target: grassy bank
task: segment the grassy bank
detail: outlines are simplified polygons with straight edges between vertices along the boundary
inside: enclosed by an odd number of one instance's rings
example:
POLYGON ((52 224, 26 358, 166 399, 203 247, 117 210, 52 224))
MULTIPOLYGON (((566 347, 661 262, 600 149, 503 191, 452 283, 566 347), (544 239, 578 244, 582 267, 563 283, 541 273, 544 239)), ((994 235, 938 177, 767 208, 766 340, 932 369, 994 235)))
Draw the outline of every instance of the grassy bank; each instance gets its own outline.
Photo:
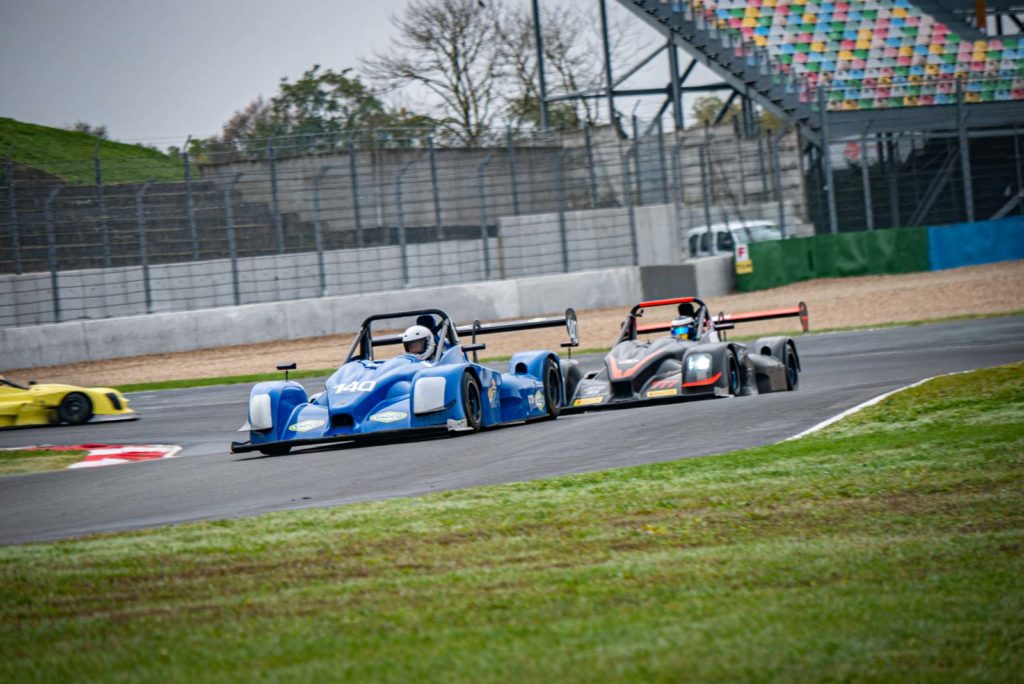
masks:
POLYGON ((99 139, 85 133, 38 125, 0 117, 0 154, 5 158, 9 149, 13 149, 13 161, 59 177, 73 184, 90 184, 95 182, 94 154, 98 154, 102 162, 102 174, 105 183, 142 183, 148 178, 166 181, 180 181, 184 174, 180 161, 152 148, 99 139))
POLYGON ((806 439, 720 456, 405 499, 0 549, 0 677, 6 681, 247 681, 258 679, 381 681, 732 681, 741 680, 1012 681, 1024 670, 1024 500, 1024 364, 943 378, 904 392, 806 439))

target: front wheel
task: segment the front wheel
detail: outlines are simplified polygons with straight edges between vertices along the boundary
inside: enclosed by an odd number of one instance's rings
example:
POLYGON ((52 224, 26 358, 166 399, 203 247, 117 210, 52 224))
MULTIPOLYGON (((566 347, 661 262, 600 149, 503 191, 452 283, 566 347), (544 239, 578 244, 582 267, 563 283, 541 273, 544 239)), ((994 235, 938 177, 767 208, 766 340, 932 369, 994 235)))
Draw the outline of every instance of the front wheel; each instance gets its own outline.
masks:
POLYGON ((462 407, 466 418, 467 426, 470 430, 475 432, 481 430, 482 420, 482 403, 480 385, 474 375, 468 371, 463 374, 461 384, 461 393, 462 407))
POLYGON ((799 384, 799 368, 795 351, 791 346, 787 345, 786 350, 786 359, 785 363, 787 390, 792 391, 797 389, 799 384))
POLYGON ((544 395, 546 402, 547 419, 554 419, 559 416, 561 411, 562 391, 562 380, 561 373, 558 366, 553 359, 548 358, 545 363, 543 375, 544 391, 544 395))
POLYGON ((739 396, 741 389, 741 382, 739 365, 735 353, 730 350, 727 357, 727 373, 728 391, 730 396, 739 396))
POLYGON ((79 425, 89 421, 93 414, 92 405, 91 400, 84 394, 77 392, 73 392, 66 395, 61 402, 58 408, 58 415, 61 422, 73 425, 79 425))

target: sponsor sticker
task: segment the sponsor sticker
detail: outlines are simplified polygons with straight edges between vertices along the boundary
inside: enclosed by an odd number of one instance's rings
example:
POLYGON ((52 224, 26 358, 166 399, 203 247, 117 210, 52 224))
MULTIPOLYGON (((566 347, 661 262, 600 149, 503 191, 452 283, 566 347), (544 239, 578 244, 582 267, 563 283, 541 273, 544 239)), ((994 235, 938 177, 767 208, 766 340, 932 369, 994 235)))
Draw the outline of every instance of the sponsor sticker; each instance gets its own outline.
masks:
POLYGON ((369 392, 373 390, 377 382, 370 380, 365 381, 353 381, 342 385, 338 385, 335 390, 336 393, 357 392, 369 392))
POLYGON ((605 388, 600 385, 589 385, 582 388, 580 393, 582 397, 589 397, 600 396, 605 393, 605 388))
POLYGON ((591 397, 576 399, 573 405, 576 406, 584 406, 589 405, 600 404, 604 400, 604 396, 598 396, 594 397, 591 397))
POLYGON ((538 410, 544 410, 546 403, 544 395, 541 390, 536 390, 534 402, 538 410))
POLYGON ((384 411, 371 416, 369 420, 381 423, 392 423, 406 418, 408 414, 398 411, 384 411))
POLYGON ((678 394, 678 390, 674 388, 672 389, 665 389, 648 391, 646 394, 646 398, 652 398, 668 396, 674 396, 678 394))
POLYGON ((303 432, 307 432, 321 427, 325 424, 325 420, 315 419, 314 419, 300 421, 288 427, 290 431, 302 433, 303 432))

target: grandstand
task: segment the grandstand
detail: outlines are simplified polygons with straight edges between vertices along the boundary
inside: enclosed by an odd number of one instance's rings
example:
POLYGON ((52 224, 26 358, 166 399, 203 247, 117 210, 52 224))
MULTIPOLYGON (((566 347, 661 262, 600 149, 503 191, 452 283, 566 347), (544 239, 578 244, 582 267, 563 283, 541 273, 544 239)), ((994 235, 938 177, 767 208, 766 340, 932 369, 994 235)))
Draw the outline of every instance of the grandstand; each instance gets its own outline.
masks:
MULTIPOLYGON (((989 36, 963 21, 944 4, 904 0, 856 0, 825 2, 806 0, 619 0, 622 4, 707 66, 736 91, 789 122, 820 127, 820 103, 830 113, 829 126, 832 134, 859 133, 869 123, 875 131, 948 127, 955 116, 937 116, 932 107, 955 106, 962 91, 962 104, 976 105, 970 115, 972 126, 1024 124, 1024 39, 1017 35, 989 36)), ((1002 2, 1009 11, 1023 2, 1002 2)))

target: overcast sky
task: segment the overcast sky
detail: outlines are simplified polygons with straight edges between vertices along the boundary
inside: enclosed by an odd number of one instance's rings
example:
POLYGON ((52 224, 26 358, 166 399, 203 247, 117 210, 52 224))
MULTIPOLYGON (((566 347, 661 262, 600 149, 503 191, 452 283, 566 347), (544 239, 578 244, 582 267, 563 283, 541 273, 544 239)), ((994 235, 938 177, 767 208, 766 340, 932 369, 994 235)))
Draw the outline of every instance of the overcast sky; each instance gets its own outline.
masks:
MULTIPOLYGON (((108 127, 110 138, 130 142, 178 144, 189 134, 201 138, 216 134, 231 115, 259 95, 272 97, 282 76, 296 78, 315 63, 334 69, 358 66, 358 58, 386 49, 393 33, 390 16, 401 11, 407 0, 167 0, 0 0, 0 115, 59 128, 80 121, 108 127)), ((631 87, 664 86, 668 73, 663 59, 629 82, 631 87)), ((658 40, 655 33, 643 26, 637 52, 644 56, 658 40)), ((660 104, 651 97, 637 111, 651 116, 660 104)), ((573 0, 593 9, 597 24, 597 1, 573 0)), ((619 101, 618 108, 628 114, 635 102, 619 101)), ((607 0, 611 12, 625 12, 612 0, 607 0)), ((631 65, 616 65, 619 74, 631 65)))

